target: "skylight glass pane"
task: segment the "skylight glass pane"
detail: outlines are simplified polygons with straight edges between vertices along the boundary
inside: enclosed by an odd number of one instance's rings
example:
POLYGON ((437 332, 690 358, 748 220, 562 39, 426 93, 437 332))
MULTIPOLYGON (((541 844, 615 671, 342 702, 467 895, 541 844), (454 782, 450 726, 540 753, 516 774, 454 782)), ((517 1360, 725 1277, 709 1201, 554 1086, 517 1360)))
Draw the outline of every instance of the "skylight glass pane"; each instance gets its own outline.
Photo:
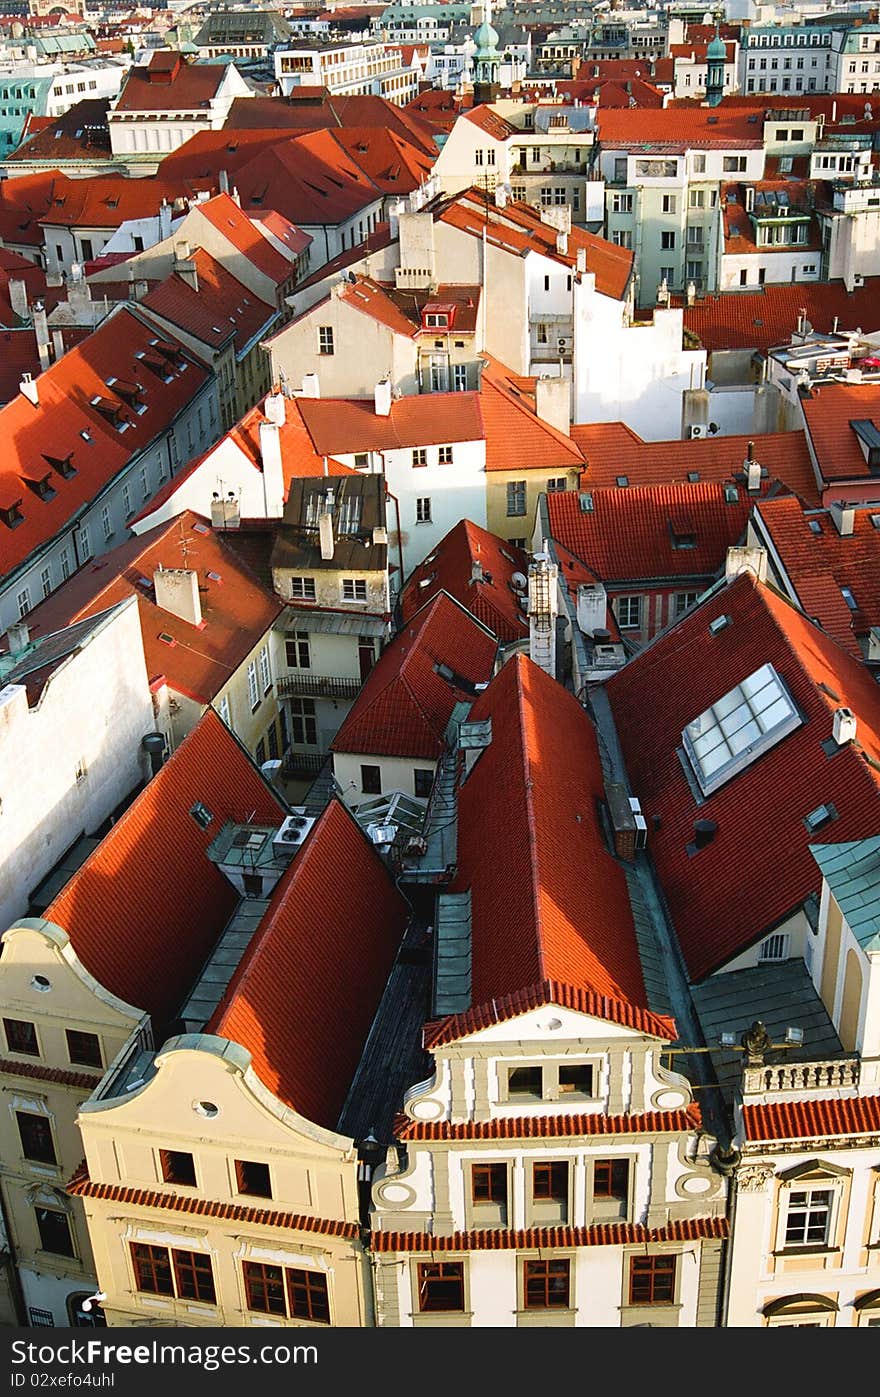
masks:
POLYGON ((791 698, 772 665, 765 664, 721 697, 683 730, 682 741, 702 791, 706 796, 801 724, 801 718, 791 698))

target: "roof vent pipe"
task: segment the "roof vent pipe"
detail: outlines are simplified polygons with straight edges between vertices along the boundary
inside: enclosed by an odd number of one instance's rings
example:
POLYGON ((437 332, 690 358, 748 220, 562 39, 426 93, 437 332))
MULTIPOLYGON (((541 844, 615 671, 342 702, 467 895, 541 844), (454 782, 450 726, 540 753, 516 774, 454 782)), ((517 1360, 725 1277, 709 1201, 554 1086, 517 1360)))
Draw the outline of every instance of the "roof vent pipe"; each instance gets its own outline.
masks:
POLYGON ((717 831, 718 826, 716 822, 708 819, 699 819, 694 822, 694 838, 693 842, 695 849, 699 850, 711 843, 717 831))

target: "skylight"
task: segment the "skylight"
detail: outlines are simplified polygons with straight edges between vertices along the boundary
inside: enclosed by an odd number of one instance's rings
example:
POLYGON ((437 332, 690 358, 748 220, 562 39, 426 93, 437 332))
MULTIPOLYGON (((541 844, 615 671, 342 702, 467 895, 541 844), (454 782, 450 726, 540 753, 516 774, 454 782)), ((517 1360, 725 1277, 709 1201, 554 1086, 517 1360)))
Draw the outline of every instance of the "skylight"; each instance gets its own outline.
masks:
POLYGON ((844 600, 848 608, 852 611, 858 610, 858 604, 850 588, 845 586, 840 588, 844 599, 844 600))
POLYGON ((791 698, 772 665, 765 664, 713 704, 683 730, 682 740, 703 794, 707 796, 800 725, 802 720, 791 698))

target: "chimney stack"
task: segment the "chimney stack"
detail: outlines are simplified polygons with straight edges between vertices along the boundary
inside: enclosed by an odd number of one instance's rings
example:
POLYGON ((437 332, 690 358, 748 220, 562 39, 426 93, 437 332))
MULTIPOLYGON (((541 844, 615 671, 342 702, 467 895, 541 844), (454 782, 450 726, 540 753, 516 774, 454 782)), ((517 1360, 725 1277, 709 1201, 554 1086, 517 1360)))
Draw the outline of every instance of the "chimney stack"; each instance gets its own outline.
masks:
POLYGON ((196 293, 199 289, 199 283, 197 269, 190 245, 188 241, 183 240, 175 243, 175 259, 173 271, 183 279, 196 293))
POLYGON ((35 302, 33 310, 33 322, 40 364, 41 372, 45 372, 51 364, 51 356, 50 339, 47 314, 44 305, 40 302, 35 302))
POLYGON ((761 488, 762 470, 760 463, 754 459, 754 442, 749 440, 746 457, 743 462, 743 468, 746 478, 747 489, 749 493, 759 493, 761 488))
POLYGON ((272 391, 267 396, 264 403, 264 412, 267 419, 278 427, 284 426, 286 419, 286 404, 283 394, 279 391, 272 391))
POLYGON ((29 627, 25 622, 20 621, 10 626, 6 633, 6 637, 9 654, 14 655, 18 654, 26 648, 29 642, 29 627))
POLYGON ((760 547, 738 546, 732 546, 727 549, 725 568, 725 577, 728 582, 743 573, 750 572, 761 582, 766 581, 768 556, 766 550, 760 547))
POLYGON ((714 838, 718 827, 716 822, 708 819, 699 819, 694 821, 694 833, 693 846, 695 850, 699 850, 707 846, 714 838))
POLYGON ((275 420, 259 423, 259 440, 263 480, 264 504, 266 518, 279 518, 283 515, 284 499, 284 475, 279 426, 275 420))
POLYGON ((25 371, 22 376, 19 387, 22 394, 35 406, 39 406, 39 392, 37 379, 36 381, 30 372, 25 371))
POLYGON ((196 627, 202 624, 202 612, 198 584, 198 573, 192 569, 165 569, 160 566, 154 573, 153 578, 157 606, 196 627))
POLYGON ((854 519, 855 511, 853 506, 840 502, 833 502, 830 511, 840 537, 849 537, 853 535, 854 529, 854 519))
POLYGON ((54 353, 54 357, 56 362, 64 356, 65 349, 62 329, 53 328, 52 333, 52 341, 54 353))
POLYGON ((857 733, 857 720, 852 710, 847 707, 840 707, 835 710, 833 716, 833 737, 838 746, 844 746, 854 741, 857 733))
POLYGON ((386 377, 376 383, 374 393, 374 403, 376 415, 387 417, 391 414, 392 398, 392 389, 390 379, 386 377))
POLYGON ((472 562, 472 567, 471 580, 474 582, 482 582, 484 579, 483 567, 482 562, 478 559, 474 559, 472 562))
POLYGON ((8 292, 12 310, 19 319, 28 320, 30 315, 26 282, 22 279, 12 278, 8 283, 8 292))
POLYGON ((326 497, 327 507, 319 515, 319 535, 321 555, 322 560, 329 561, 333 559, 334 553, 334 547, 333 519, 329 507, 332 502, 332 490, 326 497))
POLYGON ((321 397, 319 379, 316 373, 310 372, 303 375, 301 390, 301 396, 305 398, 314 399, 318 399, 321 397))
POLYGON ((221 169, 218 176, 220 193, 229 194, 229 182, 228 171, 225 169, 221 169))

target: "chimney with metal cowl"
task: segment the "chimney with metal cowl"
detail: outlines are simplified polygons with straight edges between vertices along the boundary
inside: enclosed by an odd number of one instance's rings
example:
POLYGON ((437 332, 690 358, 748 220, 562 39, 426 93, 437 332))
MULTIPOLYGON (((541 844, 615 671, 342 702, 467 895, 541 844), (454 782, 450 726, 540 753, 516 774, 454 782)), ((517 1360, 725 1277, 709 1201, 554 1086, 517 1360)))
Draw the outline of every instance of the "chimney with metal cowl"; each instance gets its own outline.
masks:
POLYGON ((847 707, 839 707, 833 713, 833 736, 835 743, 839 746, 847 745, 855 740, 857 732, 857 718, 851 709, 847 707))
POLYGON ((216 491, 212 498, 210 508, 212 527, 216 529, 232 529, 240 527, 240 501, 233 491, 228 491, 225 499, 216 491))
POLYGON ((708 819, 696 819, 693 824, 694 836, 691 848, 696 852, 708 846, 714 838, 718 827, 716 822, 708 819))
POLYGON ((198 584, 198 573, 192 569, 166 569, 161 566, 154 571, 153 579, 157 606, 196 627, 202 624, 202 612, 198 584))
POLYGON ((149 766, 149 771, 145 773, 145 782, 149 781, 152 776, 156 775, 163 765, 166 742, 165 737, 159 732, 146 733, 141 739, 141 747, 149 766))

